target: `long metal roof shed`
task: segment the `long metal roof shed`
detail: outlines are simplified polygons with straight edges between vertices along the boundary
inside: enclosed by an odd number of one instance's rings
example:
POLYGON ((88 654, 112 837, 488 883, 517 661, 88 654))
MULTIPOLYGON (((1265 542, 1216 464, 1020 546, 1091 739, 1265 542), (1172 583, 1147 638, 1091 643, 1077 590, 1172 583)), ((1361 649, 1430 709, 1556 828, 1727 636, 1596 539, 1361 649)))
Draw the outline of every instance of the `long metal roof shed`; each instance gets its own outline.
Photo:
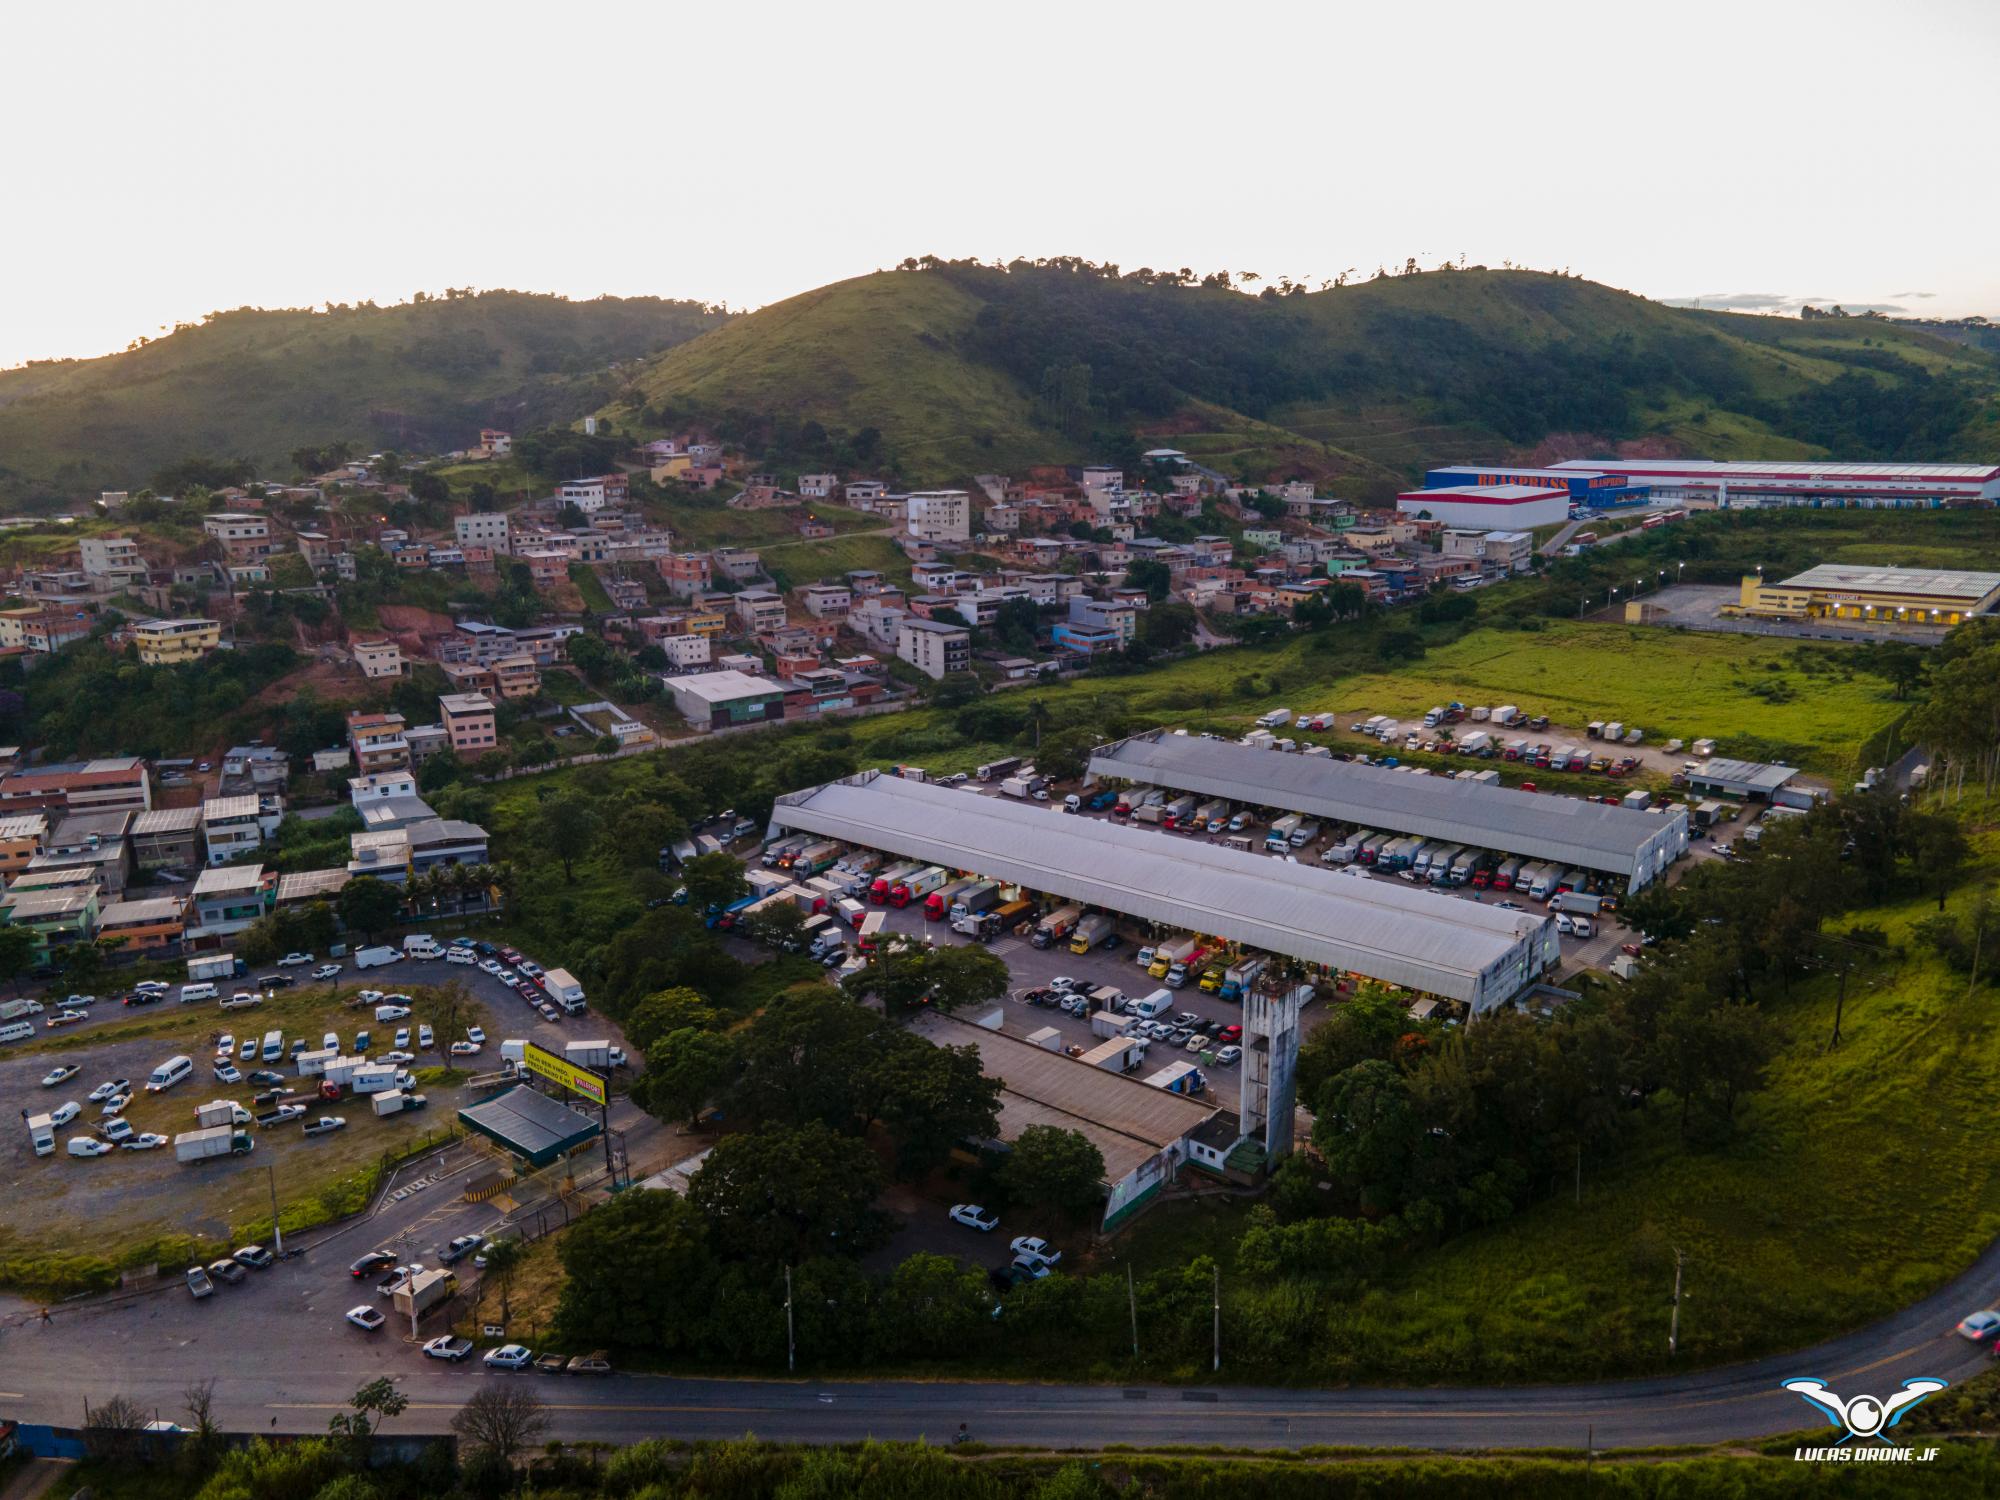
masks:
POLYGON ((601 1123, 523 1083, 492 1097, 461 1109, 457 1116, 464 1125, 524 1159, 533 1167, 545 1166, 567 1152, 599 1135, 601 1123))
POLYGON ((1634 890, 1658 877, 1687 846, 1687 819, 1684 809, 1662 814, 1319 757, 1312 757, 1157 731, 1097 748, 1090 761, 1090 775, 1288 810, 1382 832, 1451 840, 1506 854, 1552 861, 1626 877, 1634 890))
POLYGON ((1407 888, 1094 820, 1063 816, 1049 804, 1030 805, 870 772, 778 798, 771 815, 774 826, 947 866, 1048 894, 1458 1000, 1480 1011, 1509 1001, 1560 958, 1553 919, 1461 900, 1427 888, 1407 888))

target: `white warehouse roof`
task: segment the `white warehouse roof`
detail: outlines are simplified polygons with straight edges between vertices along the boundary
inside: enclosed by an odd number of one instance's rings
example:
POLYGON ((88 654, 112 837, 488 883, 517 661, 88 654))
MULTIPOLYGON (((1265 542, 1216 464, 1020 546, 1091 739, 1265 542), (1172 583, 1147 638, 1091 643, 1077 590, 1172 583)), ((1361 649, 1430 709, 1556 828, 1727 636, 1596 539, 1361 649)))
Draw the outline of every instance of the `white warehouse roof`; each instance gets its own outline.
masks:
POLYGON ((1553 919, 1452 898, 1441 892, 1343 876, 1330 871, 1067 815, 1051 809, 871 772, 779 798, 771 813, 774 825, 947 866, 1141 918, 1466 1002, 1479 1011, 1507 1002, 1560 958, 1553 919))
POLYGON ((1549 860, 1629 877, 1635 887, 1653 879, 1686 844, 1686 813, 1660 814, 1434 776, 1415 776, 1394 769, 1292 754, 1192 736, 1158 732, 1097 748, 1090 761, 1091 775, 1290 810, 1378 831, 1444 839, 1514 855, 1549 860))
POLYGON ((1830 564, 1821 564, 1784 581, 1779 587, 1844 592, 1926 596, 1976 604, 2000 589, 2000 573, 1911 569, 1830 564))

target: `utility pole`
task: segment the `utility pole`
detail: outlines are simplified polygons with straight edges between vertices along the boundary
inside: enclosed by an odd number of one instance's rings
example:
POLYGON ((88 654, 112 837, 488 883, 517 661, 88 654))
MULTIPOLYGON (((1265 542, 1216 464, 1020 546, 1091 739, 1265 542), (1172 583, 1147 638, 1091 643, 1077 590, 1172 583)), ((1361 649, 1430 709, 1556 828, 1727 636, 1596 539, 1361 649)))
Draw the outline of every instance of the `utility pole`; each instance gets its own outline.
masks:
POLYGON ((267 1176, 269 1185, 273 1215, 273 1237, 275 1254, 281 1257, 283 1252, 282 1230, 279 1221, 279 1210, 275 1187, 275 1164, 267 1164, 267 1176))
POLYGON ((1678 1325, 1682 1285, 1683 1255, 1677 1246, 1674 1253, 1675 1261, 1675 1273, 1673 1297, 1673 1308, 1670 1326, 1669 1346, 1670 1354, 1677 1353, 1678 1335, 1678 1325))
POLYGON ((1579 1140, 1576 1146, 1575 1181, 1575 1204, 1580 1207, 1581 1195, 1581 1145, 1579 1140))
POLYGON ((1838 1047, 1842 1039, 1842 1024, 1847 979, 1852 964, 1841 967, 1836 1009, 1829 1049, 1838 1047))
POLYGON ((1135 1362, 1139 1357, 1139 1346, 1136 1313, 1136 1297, 1133 1268, 1128 1260, 1127 1270, 1128 1274, 1128 1307, 1130 1318, 1132 1352, 1135 1362))
POLYGON ((1212 1370, 1219 1372, 1220 1364, 1220 1353, 1219 1334, 1220 1328, 1219 1263, 1213 1267, 1212 1316, 1213 1320, 1213 1347, 1212 1370))
POLYGON ((791 1268, 788 1263, 785 1267, 785 1280, 786 1290, 785 1307, 787 1327, 788 1362, 788 1373, 795 1373, 795 1333, 794 1324, 791 1268))

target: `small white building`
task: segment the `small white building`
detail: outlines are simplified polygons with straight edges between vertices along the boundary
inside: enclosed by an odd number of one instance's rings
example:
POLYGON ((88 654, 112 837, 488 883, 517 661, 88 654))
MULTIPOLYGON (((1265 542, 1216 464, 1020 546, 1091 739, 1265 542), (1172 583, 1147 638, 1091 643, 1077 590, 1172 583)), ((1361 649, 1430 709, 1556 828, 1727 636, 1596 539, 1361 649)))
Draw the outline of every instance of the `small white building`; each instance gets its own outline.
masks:
POLYGON ((906 517, 906 533, 919 540, 934 542, 964 542, 970 539, 971 507, 969 494, 962 490, 914 492, 909 496, 906 517))

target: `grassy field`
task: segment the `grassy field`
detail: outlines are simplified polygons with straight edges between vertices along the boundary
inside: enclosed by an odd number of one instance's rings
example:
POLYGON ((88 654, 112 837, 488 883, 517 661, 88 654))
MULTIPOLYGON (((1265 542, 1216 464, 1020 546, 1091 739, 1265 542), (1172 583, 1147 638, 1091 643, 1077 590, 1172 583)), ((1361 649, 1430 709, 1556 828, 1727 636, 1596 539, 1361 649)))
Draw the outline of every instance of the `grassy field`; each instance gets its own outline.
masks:
POLYGON ((1644 727, 1650 739, 1711 737, 1724 742, 1748 736, 1783 748, 1805 769, 1844 775, 1864 739, 1899 712, 1886 681, 1845 670, 1838 653, 1828 653, 1829 672, 1806 674, 1794 643, 1755 637, 1710 635, 1579 621, 1524 635, 1478 632, 1431 653, 1413 667, 1355 677, 1335 685, 1330 700, 1306 707, 1420 716, 1428 707, 1456 699, 1471 704, 1510 704, 1578 729, 1592 719, 1617 719, 1644 727))
POLYGON ((644 507, 649 517, 669 525, 678 545, 699 549, 728 545, 758 548, 803 542, 796 527, 807 514, 843 533, 882 528, 882 517, 822 502, 782 509, 734 509, 720 497, 703 501, 650 501, 644 507))
MULTIPOLYGON (((1579 729, 1593 718, 1618 718, 1644 727, 1651 738, 1712 736, 1729 748, 1795 757, 1792 763, 1836 777, 1849 773, 1862 743, 1900 712, 1885 681, 1852 673, 1841 647, 1798 655, 1795 643, 1746 637, 1697 634, 1586 621, 1557 623, 1535 633, 1479 628, 1405 666, 1357 668, 1341 637, 1300 637, 1276 646, 1219 650, 1128 677, 1104 677, 1009 692, 997 700, 1014 706, 1039 698, 1083 717, 1242 734, 1257 714, 1279 704, 1298 712, 1332 710, 1415 716, 1442 702, 1509 703, 1579 729), (1807 672, 1800 661, 1827 662, 1827 671, 1807 672)), ((877 764, 914 763, 945 772, 965 769, 1019 746, 960 743, 946 711, 924 709, 854 722, 849 728, 864 754, 877 764)))
POLYGON ((765 567, 782 590, 823 579, 842 582, 847 571, 869 568, 906 587, 911 581, 911 561, 889 535, 855 535, 813 540, 802 540, 765 547, 760 551, 765 567))

